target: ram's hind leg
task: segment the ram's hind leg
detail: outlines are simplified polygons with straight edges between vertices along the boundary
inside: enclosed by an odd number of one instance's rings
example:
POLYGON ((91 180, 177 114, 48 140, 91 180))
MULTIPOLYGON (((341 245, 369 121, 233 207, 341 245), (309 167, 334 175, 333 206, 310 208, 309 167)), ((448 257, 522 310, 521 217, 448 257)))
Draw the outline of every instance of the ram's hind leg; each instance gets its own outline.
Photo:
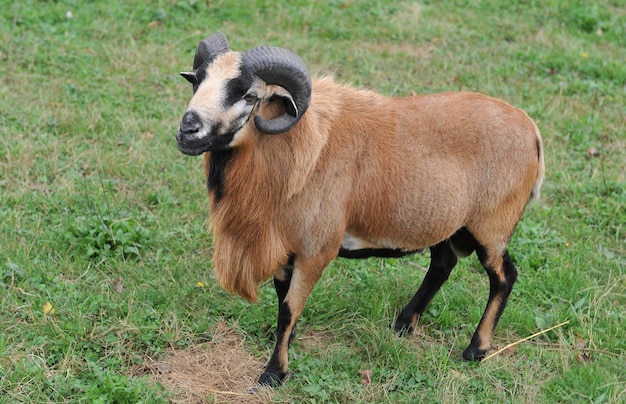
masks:
POLYGON ((463 351, 463 357, 468 360, 482 360, 490 347, 493 331, 506 305, 511 291, 517 277, 517 272, 510 258, 507 250, 501 253, 490 251, 483 247, 477 249, 478 258, 485 269, 489 277, 490 287, 489 299, 483 315, 473 336, 470 345, 463 351))
POLYGON ((412 299, 402 311, 397 319, 395 326, 395 330, 400 334, 412 333, 418 320, 434 296, 443 284, 448 278, 453 268, 457 262, 457 258, 450 245, 449 241, 446 240, 430 248, 431 256, 430 266, 422 283, 412 299))

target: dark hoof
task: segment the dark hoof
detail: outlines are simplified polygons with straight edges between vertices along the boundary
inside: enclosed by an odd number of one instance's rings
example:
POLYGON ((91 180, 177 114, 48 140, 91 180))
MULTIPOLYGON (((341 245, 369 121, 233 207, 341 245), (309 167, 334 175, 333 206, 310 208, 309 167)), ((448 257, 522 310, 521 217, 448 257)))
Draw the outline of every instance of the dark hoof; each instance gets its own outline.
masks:
POLYGON ((408 336, 412 334, 414 330, 414 327, 410 325, 410 323, 406 321, 402 321, 399 317, 395 324, 395 331, 399 336, 403 337, 408 336))
POLYGON ((474 348, 470 346, 463 351, 463 357, 465 360, 472 361, 482 361, 486 356, 486 354, 487 350, 483 350, 476 348, 474 348))
POLYGON ((266 371, 260 377, 258 381, 259 384, 263 386, 276 387, 280 387, 285 376, 285 374, 282 375, 282 377, 273 373, 270 373, 266 371))

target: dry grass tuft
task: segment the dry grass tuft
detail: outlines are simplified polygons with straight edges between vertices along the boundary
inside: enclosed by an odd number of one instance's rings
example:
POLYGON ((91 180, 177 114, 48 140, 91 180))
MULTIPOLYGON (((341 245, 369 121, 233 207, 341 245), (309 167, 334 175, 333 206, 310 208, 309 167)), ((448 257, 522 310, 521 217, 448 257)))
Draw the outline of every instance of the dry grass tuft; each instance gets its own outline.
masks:
POLYGON ((143 365, 140 373, 149 374, 154 381, 159 383, 172 393, 174 403, 266 403, 271 402, 271 388, 255 388, 253 393, 249 392, 251 388, 256 387, 256 380, 262 372, 264 363, 247 352, 244 346, 244 339, 228 328, 224 323, 219 323, 210 342, 184 349, 171 349, 163 360, 157 361, 148 357, 143 365))

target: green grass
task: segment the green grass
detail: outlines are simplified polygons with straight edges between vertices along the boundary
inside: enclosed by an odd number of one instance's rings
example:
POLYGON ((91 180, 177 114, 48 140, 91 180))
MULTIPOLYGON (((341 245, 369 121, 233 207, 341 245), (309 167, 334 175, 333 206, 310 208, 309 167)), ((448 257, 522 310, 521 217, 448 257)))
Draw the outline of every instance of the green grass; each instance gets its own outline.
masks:
POLYGON ((547 173, 541 201, 529 208, 509 247, 519 270, 519 279, 495 335, 498 348, 563 321, 570 322, 477 366, 459 359, 483 310, 488 291, 487 278, 474 257, 462 261, 420 322, 415 338, 399 339, 390 332, 392 320, 423 278, 427 255, 395 260, 333 261, 308 301, 291 354, 291 377, 273 398, 287 402, 626 402, 626 244, 626 11, 618 0, 582 1, 386 1, 276 2, 171 0, 126 2, 38 1, 3 2, 0 18, 0 402, 166 402, 171 393, 132 371, 147 356, 159 358, 170 347, 184 348, 205 341, 216 324, 221 320, 247 335, 246 346, 262 359, 270 356, 276 312, 274 291, 269 283, 262 287, 259 305, 253 306, 218 289, 211 268, 211 237, 207 232, 208 207, 200 160, 179 154, 173 136, 192 90, 177 72, 190 68, 196 43, 206 35, 221 29, 238 51, 265 43, 293 49, 318 74, 333 72, 337 79, 394 96, 455 90, 474 90, 498 97, 527 110, 539 125, 544 139, 547 173), (361 370, 372 370, 372 386, 361 386, 361 370), (43 314, 48 301, 55 312, 43 314), (588 155, 593 146, 600 154, 588 155))

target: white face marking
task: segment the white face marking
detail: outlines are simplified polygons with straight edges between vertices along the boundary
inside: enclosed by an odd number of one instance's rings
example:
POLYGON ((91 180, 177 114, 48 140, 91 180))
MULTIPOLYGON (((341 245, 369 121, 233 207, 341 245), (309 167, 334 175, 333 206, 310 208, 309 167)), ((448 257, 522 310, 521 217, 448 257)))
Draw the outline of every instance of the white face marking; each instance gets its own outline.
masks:
POLYGON ((210 136, 230 134, 243 126, 248 119, 255 105, 249 103, 242 99, 231 105, 226 105, 229 90, 227 86, 234 79, 240 76, 240 54, 235 52, 229 52, 217 58, 212 64, 207 67, 206 75, 200 84, 196 92, 189 102, 187 111, 193 111, 198 114, 203 124, 202 128, 192 136, 199 140, 210 136))
POLYGON ((227 123, 228 121, 229 125, 223 125, 218 132, 218 134, 222 135, 230 132, 234 127, 238 128, 242 126, 247 120, 254 106, 255 105, 250 105, 243 99, 238 101, 227 109, 223 110, 221 117, 222 122, 227 123))

